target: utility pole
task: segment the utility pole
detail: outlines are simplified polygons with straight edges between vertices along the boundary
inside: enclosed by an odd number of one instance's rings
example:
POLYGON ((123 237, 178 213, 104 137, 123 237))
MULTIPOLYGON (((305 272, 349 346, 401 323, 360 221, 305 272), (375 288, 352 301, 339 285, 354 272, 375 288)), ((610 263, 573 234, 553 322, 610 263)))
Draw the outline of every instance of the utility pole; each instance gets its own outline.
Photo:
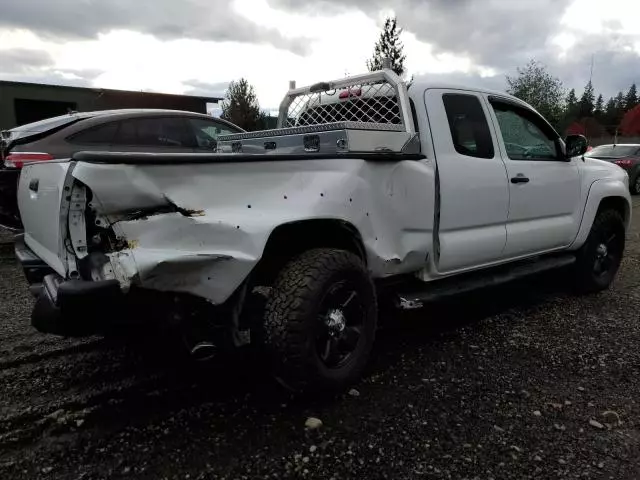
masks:
MULTIPOLYGON (((592 53, 590 68, 589 85, 593 86, 592 84, 592 80, 594 64, 594 54, 592 53)), ((587 139, 589 139, 588 132, 587 119, 584 119, 585 137, 587 137, 587 139)))

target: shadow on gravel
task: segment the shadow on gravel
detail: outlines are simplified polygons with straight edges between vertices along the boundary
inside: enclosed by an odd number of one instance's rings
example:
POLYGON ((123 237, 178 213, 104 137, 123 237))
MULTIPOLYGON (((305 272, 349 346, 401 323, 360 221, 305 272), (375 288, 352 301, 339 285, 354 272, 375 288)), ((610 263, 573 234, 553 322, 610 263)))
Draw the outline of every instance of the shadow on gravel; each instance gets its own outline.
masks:
MULTIPOLYGON (((173 341, 158 338, 135 342, 124 346, 109 341, 103 346, 107 349, 122 350, 125 357, 120 364, 128 371, 110 372, 114 376, 132 374, 127 368, 134 368, 136 380, 132 386, 119 391, 110 391, 93 398, 96 409, 87 419, 87 423, 107 431, 131 424, 144 424, 176 415, 186 410, 203 407, 225 417, 249 409, 253 415, 267 416, 282 413, 282 405, 287 403, 287 415, 295 416, 311 408, 321 408, 335 401, 335 397, 293 398, 272 381, 264 361, 250 350, 221 355, 209 363, 195 363, 181 353, 173 341)), ((564 294, 558 279, 545 274, 537 278, 458 297, 450 301, 432 304, 423 309, 411 312, 397 312, 392 319, 382 317, 380 331, 367 376, 377 375, 393 369, 402 356, 411 354, 417 348, 446 343, 449 335, 454 338, 462 327, 480 328, 482 320, 513 309, 520 315, 523 310, 564 294)))
POLYGON ((523 310, 529 307, 543 303, 547 300, 569 294, 562 284, 562 275, 555 275, 546 273, 532 278, 513 282, 509 284, 496 287, 490 287, 476 292, 456 296, 446 300, 425 305, 422 309, 410 311, 399 311, 391 318, 385 316, 380 319, 380 329, 385 331, 383 341, 388 338, 389 332, 409 340, 422 341, 432 336, 456 330, 464 326, 472 325, 486 318, 494 316, 512 309, 523 310))
POLYGON ((456 336, 463 327, 480 328, 482 320, 511 311, 515 316, 522 316, 527 309, 541 304, 555 298, 571 295, 563 283, 563 275, 545 273, 537 276, 496 287, 491 287, 471 293, 452 297, 445 301, 436 302, 426 305, 422 309, 410 311, 397 311, 391 319, 388 315, 380 318, 380 326, 369 374, 375 374, 393 367, 397 358, 420 346, 424 346, 456 336))

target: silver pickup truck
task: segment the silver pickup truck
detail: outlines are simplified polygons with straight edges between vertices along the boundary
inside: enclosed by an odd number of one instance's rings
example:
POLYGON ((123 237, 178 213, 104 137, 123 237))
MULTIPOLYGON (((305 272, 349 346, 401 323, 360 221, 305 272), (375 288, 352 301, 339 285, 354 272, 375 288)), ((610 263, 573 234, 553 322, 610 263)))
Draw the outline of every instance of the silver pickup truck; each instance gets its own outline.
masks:
POLYGON ((249 342, 264 346, 276 377, 294 390, 341 389, 358 379, 367 361, 375 338, 378 304, 384 299, 401 308, 417 308, 428 300, 554 268, 563 268, 573 286, 589 293, 609 287, 622 260, 631 207, 627 173, 614 164, 585 158, 586 140, 579 135, 561 139, 548 122, 526 103, 500 92, 417 82, 407 85, 389 69, 288 91, 281 105, 278 130, 220 136, 216 155, 77 152, 71 159, 24 166, 21 176, 18 202, 26 231, 15 247, 37 299, 31 322, 41 331, 65 335, 102 333, 117 325, 146 322, 152 325, 167 320, 184 334, 195 357, 207 357, 216 350, 249 342))

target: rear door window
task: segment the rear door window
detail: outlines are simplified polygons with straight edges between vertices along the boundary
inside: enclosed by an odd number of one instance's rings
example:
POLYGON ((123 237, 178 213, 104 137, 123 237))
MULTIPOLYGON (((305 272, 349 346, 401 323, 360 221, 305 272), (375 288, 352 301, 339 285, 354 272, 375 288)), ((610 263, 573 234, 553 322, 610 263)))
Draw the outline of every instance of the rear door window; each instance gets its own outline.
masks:
POLYGON ((477 96, 466 94, 443 94, 443 101, 455 150, 462 155, 480 158, 494 158, 494 147, 488 123, 481 104, 477 96))
POLYGON ((154 117, 150 118, 135 118, 122 121, 116 135, 114 143, 118 145, 124 145, 158 147, 193 148, 195 141, 192 134, 188 128, 185 119, 178 117, 154 117))
POLYGON ((126 120, 119 122, 119 127, 117 131, 116 135, 114 139, 114 144, 119 145, 137 145, 137 140, 136 125, 134 120, 126 120))

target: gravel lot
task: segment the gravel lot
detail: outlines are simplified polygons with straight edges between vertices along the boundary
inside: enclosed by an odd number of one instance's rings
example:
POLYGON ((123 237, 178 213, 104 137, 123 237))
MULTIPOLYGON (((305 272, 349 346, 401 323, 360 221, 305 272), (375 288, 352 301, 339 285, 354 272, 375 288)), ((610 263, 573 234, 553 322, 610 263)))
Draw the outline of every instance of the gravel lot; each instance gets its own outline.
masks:
POLYGON ((10 242, 13 237, 13 234, 6 230, 0 227, 0 244, 8 242, 10 242))
POLYGON ((473 479, 577 478, 640 479, 640 331, 637 314, 640 308, 640 213, 636 213, 624 264, 613 290, 593 297, 572 298, 551 275, 463 298, 384 322, 369 373, 353 392, 336 398, 292 400, 277 389, 246 355, 222 358, 214 365, 195 367, 157 339, 126 347, 100 339, 70 340, 38 334, 29 327, 30 299, 23 276, 6 250, 0 266, 0 479, 64 478, 169 478, 192 479, 308 478, 473 479), (307 417, 320 418, 324 425, 316 430, 304 430, 307 417))

